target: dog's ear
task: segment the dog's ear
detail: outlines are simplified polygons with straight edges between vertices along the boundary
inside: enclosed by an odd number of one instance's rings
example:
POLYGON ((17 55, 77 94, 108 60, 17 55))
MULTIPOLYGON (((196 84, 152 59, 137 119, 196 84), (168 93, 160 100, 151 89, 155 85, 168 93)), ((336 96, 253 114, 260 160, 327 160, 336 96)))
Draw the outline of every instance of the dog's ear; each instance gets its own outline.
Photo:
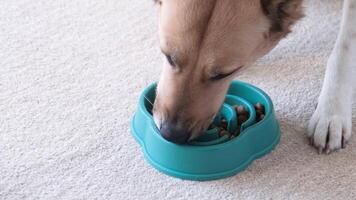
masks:
POLYGON ((303 17, 303 9, 302 4, 303 0, 260 0, 263 12, 268 17, 271 22, 270 32, 269 35, 275 39, 279 39, 287 35, 290 31, 291 26, 298 20, 303 17))

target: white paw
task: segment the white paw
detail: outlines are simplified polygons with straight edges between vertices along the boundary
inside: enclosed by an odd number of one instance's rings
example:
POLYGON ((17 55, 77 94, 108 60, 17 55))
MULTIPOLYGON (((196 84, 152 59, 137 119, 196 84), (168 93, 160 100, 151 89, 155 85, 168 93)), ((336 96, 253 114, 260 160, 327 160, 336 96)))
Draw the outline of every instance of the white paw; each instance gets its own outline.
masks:
POLYGON ((337 98, 333 99, 320 99, 317 107, 309 123, 307 134, 310 139, 310 143, 318 149, 319 153, 322 153, 323 151, 328 154, 333 151, 337 150, 341 148, 345 148, 346 145, 351 136, 351 125, 352 127, 351 119, 352 121, 351 108, 342 99, 337 98))

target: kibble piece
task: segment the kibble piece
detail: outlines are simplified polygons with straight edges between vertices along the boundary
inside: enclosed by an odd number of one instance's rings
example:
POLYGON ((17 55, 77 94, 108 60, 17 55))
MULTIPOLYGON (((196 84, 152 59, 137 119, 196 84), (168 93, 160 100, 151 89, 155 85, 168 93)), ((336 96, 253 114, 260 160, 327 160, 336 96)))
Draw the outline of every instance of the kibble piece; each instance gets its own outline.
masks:
POLYGON ((265 110, 264 106, 260 103, 256 103, 254 106, 256 110, 256 121, 258 122, 262 120, 263 120, 263 119, 265 115, 265 110))
POLYGON ((256 110, 256 115, 258 116, 264 114, 261 110, 256 110))
POLYGON ((231 134, 227 131, 223 129, 220 129, 219 134, 220 137, 224 137, 222 136, 227 135, 231 134))
POLYGON ((239 115, 238 118, 238 125, 240 125, 247 121, 248 117, 245 115, 239 115))
POLYGON ((260 103, 256 103, 254 107, 255 107, 256 110, 259 110, 263 112, 264 114, 265 110, 264 106, 260 103))
POLYGON ((227 129, 228 124, 226 120, 227 119, 222 119, 221 122, 221 126, 223 129, 227 129))
POLYGON ((244 106, 240 105, 238 106, 236 106, 235 109, 238 115, 247 115, 248 113, 244 106))

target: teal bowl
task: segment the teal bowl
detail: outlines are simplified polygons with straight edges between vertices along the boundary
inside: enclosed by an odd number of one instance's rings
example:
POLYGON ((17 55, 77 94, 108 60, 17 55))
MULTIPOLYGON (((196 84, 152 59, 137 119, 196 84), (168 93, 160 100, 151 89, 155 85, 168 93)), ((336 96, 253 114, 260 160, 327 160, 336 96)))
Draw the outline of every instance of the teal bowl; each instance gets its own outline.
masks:
POLYGON ((156 84, 149 85, 142 93, 139 99, 138 108, 133 118, 131 125, 132 134, 137 141, 141 146, 146 159, 153 167, 166 174, 183 179, 196 180, 211 180, 223 178, 233 175, 245 169, 252 161, 261 157, 272 151, 279 141, 280 137, 280 130, 271 99, 266 93, 252 85, 239 81, 233 81, 230 86, 226 96, 225 101, 215 119, 214 123, 218 125, 221 118, 225 118, 228 123, 228 129, 231 133, 240 127, 240 134, 231 140, 228 136, 219 137, 217 128, 212 128, 206 131, 202 136, 187 144, 180 145, 169 142, 162 137, 153 120, 152 113, 152 104, 155 99, 155 95, 156 84), (232 107, 234 105, 243 105, 249 112, 249 118, 239 127, 237 127, 237 116, 232 107), (256 112, 253 105, 260 102, 265 108, 265 117, 260 121, 256 122, 256 112))

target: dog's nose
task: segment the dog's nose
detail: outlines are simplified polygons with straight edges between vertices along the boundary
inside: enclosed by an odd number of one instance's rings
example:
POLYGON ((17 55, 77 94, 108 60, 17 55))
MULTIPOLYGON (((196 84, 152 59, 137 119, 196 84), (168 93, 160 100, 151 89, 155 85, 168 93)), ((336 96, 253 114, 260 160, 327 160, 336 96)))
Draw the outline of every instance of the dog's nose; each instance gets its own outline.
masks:
POLYGON ((163 123, 160 130, 162 137, 171 142, 178 144, 182 144, 186 143, 190 135, 186 129, 181 125, 174 123, 167 122, 163 123))

